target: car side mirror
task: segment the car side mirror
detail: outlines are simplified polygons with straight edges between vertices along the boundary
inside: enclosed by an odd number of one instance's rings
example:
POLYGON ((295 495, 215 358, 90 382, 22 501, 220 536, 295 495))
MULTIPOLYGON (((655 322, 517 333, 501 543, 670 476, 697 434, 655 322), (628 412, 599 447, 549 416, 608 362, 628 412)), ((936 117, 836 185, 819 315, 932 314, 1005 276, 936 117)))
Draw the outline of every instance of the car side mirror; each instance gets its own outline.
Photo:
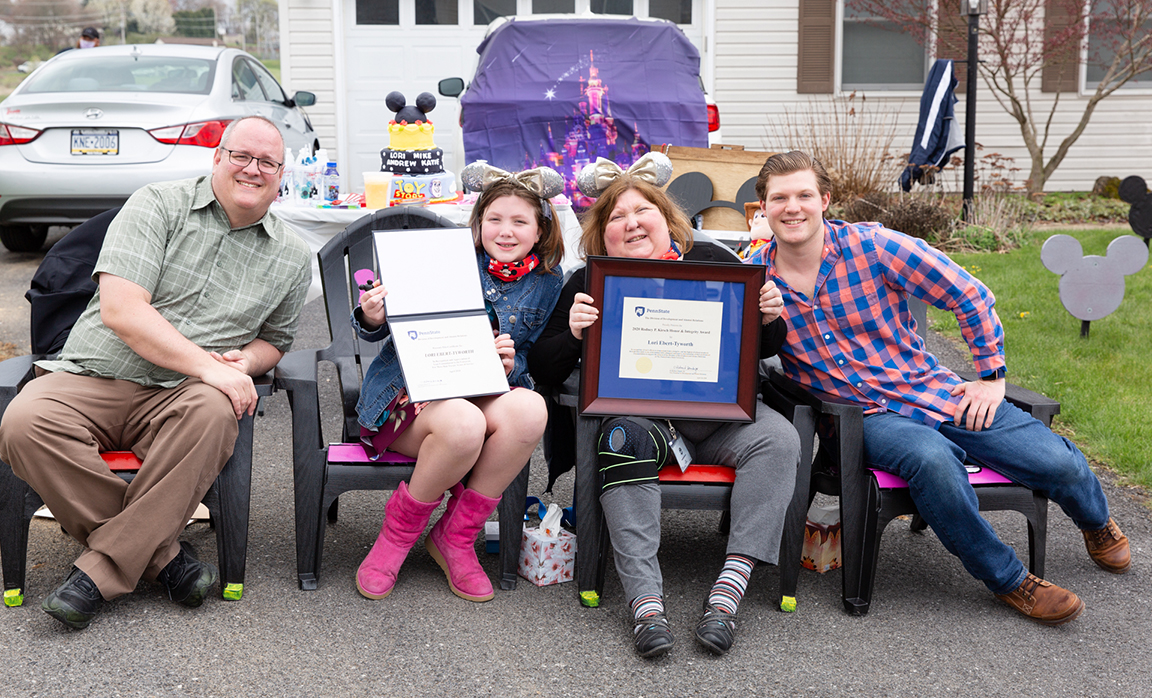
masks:
POLYGON ((438 90, 440 95, 448 97, 457 97, 465 90, 465 83, 463 79, 458 77, 442 79, 438 84, 438 90))
POLYGON ((293 104, 291 106, 307 107, 312 106, 316 103, 316 95, 313 93, 305 91, 297 91, 293 96, 291 100, 293 104))

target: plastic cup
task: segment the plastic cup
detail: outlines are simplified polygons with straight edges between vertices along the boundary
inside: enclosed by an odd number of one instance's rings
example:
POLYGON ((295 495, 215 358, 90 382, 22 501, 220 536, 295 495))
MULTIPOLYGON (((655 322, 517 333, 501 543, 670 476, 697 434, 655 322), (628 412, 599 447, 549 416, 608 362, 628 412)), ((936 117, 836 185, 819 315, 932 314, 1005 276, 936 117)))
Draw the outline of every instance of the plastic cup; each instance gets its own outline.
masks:
POLYGON ((363 172, 365 191, 365 202, 368 209, 378 209, 387 208, 390 204, 390 189, 392 173, 384 172, 363 172))

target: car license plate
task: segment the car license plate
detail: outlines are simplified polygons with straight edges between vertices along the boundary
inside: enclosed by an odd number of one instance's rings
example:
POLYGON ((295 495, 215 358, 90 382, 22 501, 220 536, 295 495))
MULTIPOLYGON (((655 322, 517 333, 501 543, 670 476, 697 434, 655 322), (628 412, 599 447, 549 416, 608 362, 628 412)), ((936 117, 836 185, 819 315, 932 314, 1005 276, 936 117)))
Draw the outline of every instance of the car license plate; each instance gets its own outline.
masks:
POLYGON ((119 135, 118 130, 100 129, 79 129, 71 131, 71 155, 118 155, 119 135))

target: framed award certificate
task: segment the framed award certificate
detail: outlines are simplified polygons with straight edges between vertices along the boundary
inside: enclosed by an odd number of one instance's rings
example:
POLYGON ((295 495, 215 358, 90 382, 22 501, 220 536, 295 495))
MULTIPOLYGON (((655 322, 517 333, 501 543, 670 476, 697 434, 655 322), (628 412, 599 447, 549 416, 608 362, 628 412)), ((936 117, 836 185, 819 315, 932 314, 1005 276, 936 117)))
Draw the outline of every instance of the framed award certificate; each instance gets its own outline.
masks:
POLYGON ((766 276, 763 265, 647 260, 592 256, 588 259, 586 288, 600 312, 600 319, 585 330, 579 406, 582 415, 633 415, 662 418, 749 422, 755 419, 761 325, 758 294, 766 276))

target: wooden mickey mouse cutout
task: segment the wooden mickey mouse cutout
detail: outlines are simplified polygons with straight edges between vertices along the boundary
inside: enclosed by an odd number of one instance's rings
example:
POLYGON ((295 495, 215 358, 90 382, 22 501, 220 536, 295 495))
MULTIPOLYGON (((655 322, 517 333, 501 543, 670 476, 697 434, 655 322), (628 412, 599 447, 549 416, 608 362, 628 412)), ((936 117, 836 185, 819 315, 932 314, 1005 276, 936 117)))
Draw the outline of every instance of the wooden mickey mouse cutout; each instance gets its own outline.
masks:
POLYGON ((1147 248, 1152 237, 1152 193, 1149 193, 1144 179, 1138 176, 1129 176, 1120 183, 1118 192, 1120 199, 1130 204, 1130 209, 1128 219, 1131 227, 1135 233, 1143 237, 1147 248))
POLYGON ((1115 311, 1123 300, 1125 287, 1124 276, 1136 273, 1148 262, 1149 250, 1139 238, 1129 235, 1120 236, 1110 243, 1105 257, 1094 255, 1084 256, 1080 242, 1076 238, 1063 234, 1050 237, 1042 246, 1041 261, 1048 270, 1061 275, 1059 294, 1061 302, 1071 315, 1082 321, 1081 336, 1087 338, 1089 331, 1089 322, 1103 318, 1115 311))

